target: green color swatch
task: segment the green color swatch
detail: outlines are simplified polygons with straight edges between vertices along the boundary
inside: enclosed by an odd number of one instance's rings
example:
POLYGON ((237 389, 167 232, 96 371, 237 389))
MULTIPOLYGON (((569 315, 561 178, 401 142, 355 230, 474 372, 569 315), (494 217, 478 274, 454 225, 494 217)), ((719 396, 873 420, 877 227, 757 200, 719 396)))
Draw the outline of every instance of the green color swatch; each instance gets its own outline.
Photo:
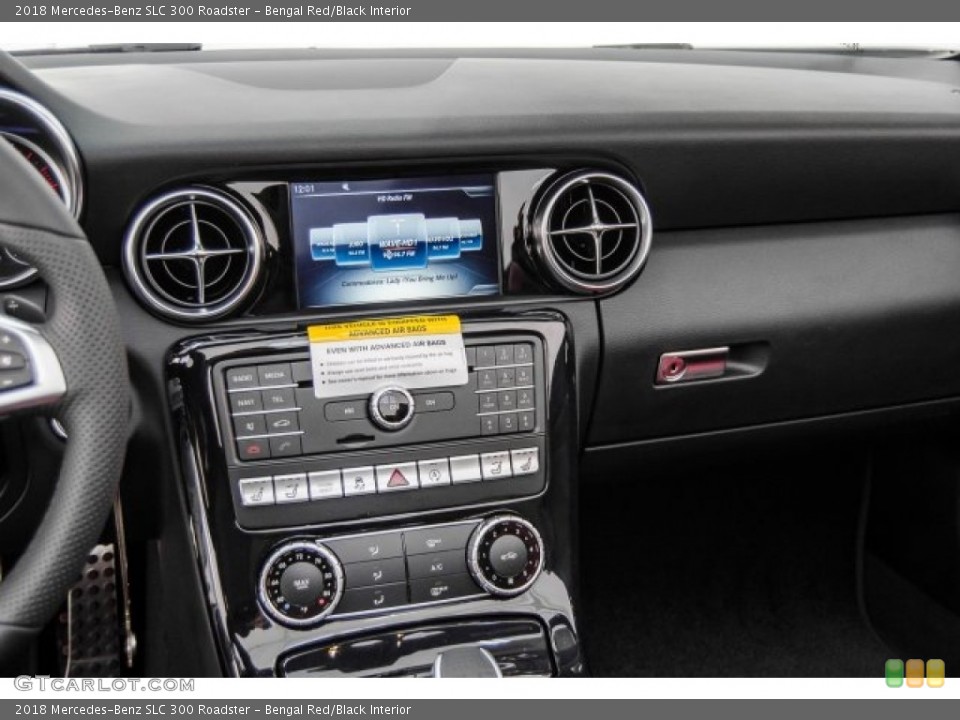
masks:
POLYGON ((898 659, 888 659, 885 664, 885 676, 887 687, 902 687, 904 680, 904 664, 902 660, 898 659))

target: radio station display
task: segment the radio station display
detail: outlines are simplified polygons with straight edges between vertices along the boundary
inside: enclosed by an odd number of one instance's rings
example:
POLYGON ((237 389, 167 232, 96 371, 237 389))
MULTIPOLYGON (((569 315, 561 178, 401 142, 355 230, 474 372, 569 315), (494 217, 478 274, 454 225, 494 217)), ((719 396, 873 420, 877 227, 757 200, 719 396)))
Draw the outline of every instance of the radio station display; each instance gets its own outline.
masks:
POLYGON ((498 294, 500 290, 499 239, 497 235, 495 179, 491 174, 429 178, 336 182, 295 182, 290 185, 291 208, 299 305, 305 307, 498 294))

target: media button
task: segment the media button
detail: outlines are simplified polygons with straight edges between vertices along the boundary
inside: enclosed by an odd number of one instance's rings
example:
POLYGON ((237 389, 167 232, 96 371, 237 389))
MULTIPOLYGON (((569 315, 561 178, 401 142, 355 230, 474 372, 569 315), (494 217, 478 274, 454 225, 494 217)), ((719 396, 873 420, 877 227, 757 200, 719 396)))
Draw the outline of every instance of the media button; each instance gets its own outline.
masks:
POLYGON ((370 494, 376 493, 376 484, 373 466, 360 467, 343 469, 342 473, 343 477, 344 496, 348 496, 370 494))
POLYGON ((289 363, 262 365, 257 368, 259 383, 261 387, 280 385, 288 385, 292 383, 291 367, 289 363))

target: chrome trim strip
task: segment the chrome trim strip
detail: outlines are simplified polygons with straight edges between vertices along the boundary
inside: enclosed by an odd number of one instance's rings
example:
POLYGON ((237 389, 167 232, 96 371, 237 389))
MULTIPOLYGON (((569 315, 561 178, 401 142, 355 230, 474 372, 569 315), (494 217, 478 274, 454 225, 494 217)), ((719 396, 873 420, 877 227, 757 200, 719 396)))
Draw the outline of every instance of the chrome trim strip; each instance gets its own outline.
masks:
MULTIPOLYGON (((644 198, 634 185, 620 177, 609 173, 586 170, 576 172, 560 177, 547 191, 538 204, 533 218, 531 243, 534 254, 557 282, 565 288, 578 293, 599 293, 617 289, 634 278, 644 265, 650 252, 652 233, 652 215, 644 198), (585 185, 589 190, 592 183, 606 185, 621 193, 631 203, 639 221, 639 244, 629 262, 608 277, 599 276, 593 281, 577 275, 566 267, 558 258, 551 242, 550 221, 558 200, 574 188, 585 185)), ((578 230, 589 232, 608 229, 596 219, 594 225, 578 230)))
POLYGON ((0 88, 0 102, 5 100, 15 104, 28 113, 49 133, 50 138, 62 155, 62 163, 54 163, 63 173, 67 180, 68 193, 64 203, 75 218, 79 218, 82 211, 84 196, 79 156, 77 149, 69 133, 59 119, 50 112, 47 108, 31 98, 11 90, 0 88))
POLYGON ((235 388, 226 390, 228 394, 244 392, 252 392, 266 390, 270 390, 288 388, 297 388, 299 384, 295 383, 265 386, 260 386, 245 388, 235 388))
MULTIPOLYGON (((213 320, 229 314, 247 299, 259 280, 266 250, 263 236, 253 217, 243 206, 221 191, 210 188, 194 186, 171 191, 161 194, 139 209, 124 235, 122 261, 124 274, 135 294, 144 304, 159 314, 182 321, 193 322, 213 320), (224 299, 208 305, 201 303, 195 306, 175 303, 175 298, 163 299, 164 292, 150 283, 140 262, 146 263, 148 258, 142 246, 142 234, 159 213, 179 203, 194 205, 199 201, 204 201, 219 208, 235 219, 244 234, 249 263, 241 283, 224 299)), ((206 252, 201 247, 196 250, 202 255, 206 252)))

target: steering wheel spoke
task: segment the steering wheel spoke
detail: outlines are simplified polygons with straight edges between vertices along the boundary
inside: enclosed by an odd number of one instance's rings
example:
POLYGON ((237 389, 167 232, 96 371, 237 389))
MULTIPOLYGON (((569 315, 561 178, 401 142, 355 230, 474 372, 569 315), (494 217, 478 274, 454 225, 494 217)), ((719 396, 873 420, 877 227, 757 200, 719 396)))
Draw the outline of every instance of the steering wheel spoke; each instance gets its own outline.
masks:
POLYGON ((60 402, 66 392, 66 384, 63 371, 56 353, 50 344, 36 328, 13 318, 0 316, 0 417, 4 417, 19 411, 53 405, 60 402))

